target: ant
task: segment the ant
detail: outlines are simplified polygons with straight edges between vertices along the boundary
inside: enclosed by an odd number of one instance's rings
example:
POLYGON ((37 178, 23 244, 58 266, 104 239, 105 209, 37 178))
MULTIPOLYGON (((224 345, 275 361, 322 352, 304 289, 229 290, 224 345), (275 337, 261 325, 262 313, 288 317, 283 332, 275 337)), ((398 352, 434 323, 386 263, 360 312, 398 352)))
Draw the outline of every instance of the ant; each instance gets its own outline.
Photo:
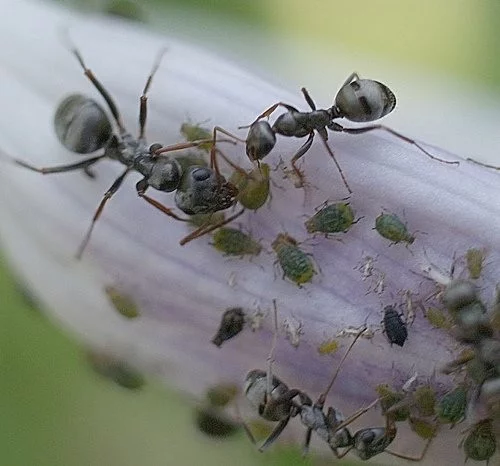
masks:
MULTIPOLYGON (((39 168, 19 159, 11 159, 14 163, 42 174, 59 173, 83 169, 89 176, 93 176, 89 168, 101 160, 108 158, 120 162, 125 168, 104 195, 94 214, 90 225, 78 249, 76 257, 80 259, 90 239, 94 227, 109 199, 118 191, 127 175, 133 170, 144 176, 136 185, 137 194, 148 203, 170 217, 185 222, 190 220, 178 216, 172 210, 145 194, 149 187, 165 192, 175 191, 175 202, 178 208, 188 215, 214 213, 235 205, 238 189, 220 174, 215 157, 215 129, 214 139, 202 140, 176 144, 164 147, 157 143, 148 146, 145 136, 145 129, 147 117, 147 93, 166 49, 162 49, 158 54, 140 97, 139 120, 139 131, 137 139, 125 128, 118 108, 110 94, 88 67, 78 49, 70 41, 70 51, 75 56, 86 76, 105 101, 118 131, 113 131, 112 123, 104 110, 95 100, 80 94, 71 94, 59 104, 54 117, 54 124, 56 135, 63 146, 74 153, 87 155, 103 148, 102 153, 77 163, 58 166, 39 168), (194 165, 183 171, 177 160, 160 154, 188 148, 201 146, 208 143, 212 144, 210 168, 194 165)), ((239 217, 244 209, 215 225, 203 225, 180 241, 182 245, 239 217)))
POLYGON ((396 104, 396 97, 390 89, 380 82, 368 79, 360 79, 355 71, 346 80, 338 92, 333 105, 327 109, 317 109, 315 104, 309 93, 305 88, 300 89, 311 111, 303 113, 293 106, 283 102, 277 102, 258 116, 254 122, 247 126, 239 127, 249 129, 246 141, 246 152, 251 161, 260 161, 274 148, 276 141, 276 134, 291 137, 301 138, 308 136, 307 140, 298 150, 292 158, 291 164, 299 180, 298 188, 304 184, 303 175, 295 163, 310 149, 316 132, 319 135, 328 153, 333 160, 348 191, 353 193, 335 156, 328 144, 328 130, 353 134, 359 134, 375 130, 383 130, 408 143, 415 146, 430 158, 448 164, 459 164, 459 161, 447 161, 434 156, 427 151, 416 141, 388 127, 378 124, 355 128, 345 128, 333 120, 344 118, 354 122, 371 122, 379 119, 392 112, 396 104), (266 121, 260 121, 270 116, 278 107, 284 107, 287 111, 278 117, 272 126, 266 121))

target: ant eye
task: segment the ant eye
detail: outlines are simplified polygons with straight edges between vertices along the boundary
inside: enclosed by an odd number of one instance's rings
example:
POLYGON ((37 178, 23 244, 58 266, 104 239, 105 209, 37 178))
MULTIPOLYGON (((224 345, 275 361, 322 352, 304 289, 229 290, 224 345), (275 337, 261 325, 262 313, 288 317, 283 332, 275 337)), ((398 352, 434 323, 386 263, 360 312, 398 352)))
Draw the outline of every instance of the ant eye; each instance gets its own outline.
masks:
POLYGON ((149 149, 149 153, 153 155, 154 154, 160 149, 164 146, 163 145, 159 143, 155 143, 151 145, 149 149))

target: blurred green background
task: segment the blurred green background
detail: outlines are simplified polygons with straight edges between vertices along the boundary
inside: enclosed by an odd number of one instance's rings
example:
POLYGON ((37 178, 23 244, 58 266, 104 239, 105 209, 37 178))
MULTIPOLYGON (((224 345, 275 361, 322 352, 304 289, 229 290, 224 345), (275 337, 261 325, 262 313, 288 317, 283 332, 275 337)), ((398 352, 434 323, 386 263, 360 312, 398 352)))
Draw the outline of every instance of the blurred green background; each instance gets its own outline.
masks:
MULTIPOLYGON (((197 431, 194 422, 194 408, 154 381, 150 381, 139 391, 126 390, 95 374, 90 368, 80 347, 49 322, 21 293, 5 267, 0 272, 0 292, 3 298, 3 310, 1 314, 0 363, 1 367, 0 392, 1 433, 0 438, 1 465, 12 466, 155 465, 231 465, 237 461, 240 465, 320 464, 320 459, 301 460, 298 451, 279 447, 264 455, 258 454, 241 432, 229 440, 213 440, 197 431)), ((335 0, 256 0, 252 1, 212 0, 148 0, 135 5, 121 0, 68 1, 71 6, 90 11, 103 11, 130 16, 162 29, 162 17, 174 14, 185 21, 169 27, 169 33, 189 37, 196 30, 195 40, 205 37, 217 42, 217 32, 229 28, 235 31, 242 25, 261 39, 274 36, 286 41, 303 40, 334 44, 347 52, 369 54, 381 60, 390 60, 403 65, 445 74, 495 89, 500 87, 500 60, 497 56, 500 20, 500 5, 498 1, 457 0, 450 2, 423 0, 415 2, 359 0, 355 2, 335 0)))

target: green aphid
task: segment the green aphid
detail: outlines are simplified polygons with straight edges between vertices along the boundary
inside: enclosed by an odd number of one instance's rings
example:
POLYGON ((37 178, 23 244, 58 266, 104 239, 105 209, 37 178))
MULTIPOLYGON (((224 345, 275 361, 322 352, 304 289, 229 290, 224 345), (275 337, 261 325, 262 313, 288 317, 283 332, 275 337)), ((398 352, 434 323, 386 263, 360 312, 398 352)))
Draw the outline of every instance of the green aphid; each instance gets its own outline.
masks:
POLYGON ((439 421, 444 424, 452 424, 452 427, 465 418, 465 416, 467 405, 467 392, 463 386, 460 386, 447 393, 438 401, 437 408, 437 413, 439 421))
POLYGON ((376 218, 375 225, 375 229, 380 235, 396 244, 400 242, 405 242, 411 245, 414 241, 415 237, 409 233, 406 225, 394 214, 388 214, 382 213, 376 218))
POLYGON ((284 233, 280 233, 272 243, 272 247, 277 255, 277 260, 283 271, 283 278, 286 278, 300 286, 304 283, 310 282, 316 273, 314 265, 309 255, 304 252, 299 248, 296 240, 284 233))
POLYGON ((238 432, 239 426, 226 415, 216 408, 203 406, 196 409, 195 418, 196 425, 201 432, 211 437, 224 438, 228 437, 238 432))
POLYGON ((488 461, 494 454, 496 450, 496 440, 492 428, 492 422, 490 418, 485 420, 481 421, 474 425, 465 439, 463 443, 463 447, 466 455, 466 460, 470 458, 476 461, 488 461))
POLYGON ((261 163, 259 167, 254 168, 247 173, 242 169, 235 169, 229 180, 229 182, 236 186, 238 190, 237 201, 244 207, 251 210, 256 210, 263 206, 268 199, 270 194, 270 169, 269 164, 261 163))
POLYGON ((318 211, 309 219, 304 223, 308 233, 323 233, 327 236, 333 233, 347 232, 354 223, 354 212, 348 203, 339 202, 341 203, 330 204, 325 206, 318 211))
POLYGON ((207 162, 200 152, 189 150, 190 151, 185 151, 180 154, 182 155, 176 155, 175 159, 179 164, 184 173, 189 167, 194 166, 209 167, 207 162))
POLYGON ((218 225, 223 222, 225 218, 225 214, 222 212, 214 212, 216 213, 202 214, 195 214, 189 216, 189 223, 194 227, 198 228, 202 226, 218 225))
POLYGON ((429 385, 418 387, 413 393, 413 402, 418 411, 419 415, 426 417, 434 415, 435 411, 435 407, 436 399, 435 391, 429 385))
POLYGON ((209 405, 213 407, 223 407, 235 399, 236 395, 239 393, 239 389, 237 385, 229 383, 223 383, 216 385, 209 388, 206 393, 206 399, 209 405))
POLYGON ((339 349, 339 342, 335 339, 328 339, 323 342, 318 346, 317 350, 320 355, 324 355, 333 354, 339 349))
POLYGON ((105 291, 112 304, 119 314, 129 319, 137 318, 140 315, 139 310, 137 305, 131 296, 124 294, 120 293, 115 287, 111 286, 106 286, 105 291))
POLYGON ((434 421, 427 420, 412 416, 409 419, 409 423, 410 427, 417 435, 423 439, 429 439, 433 438, 436 434, 438 426, 434 421))
POLYGON ((429 322, 433 327, 441 329, 450 329, 452 326, 452 321, 449 316, 445 312, 438 308, 434 307, 431 307, 426 310, 426 317, 429 322))
POLYGON ((383 414, 387 414, 393 421, 400 422, 407 420, 410 414, 408 403, 405 402, 406 394, 394 391, 386 384, 379 384, 375 389, 380 399, 380 403, 383 414), (394 409, 390 409, 394 407, 394 409))
POLYGON ((146 15, 141 5, 135 1, 129 0, 110 0, 104 5, 103 10, 105 14, 138 22, 147 22, 146 15))
POLYGON ((469 248, 466 253, 466 260, 467 268, 469 272, 469 277, 472 279, 479 279, 483 268, 483 265, 485 257, 485 250, 478 248, 469 248))
POLYGON ((87 355, 90 364, 96 373, 112 381, 121 387, 132 390, 140 389, 145 383, 144 377, 127 363, 107 354, 89 351, 87 355))
MULTIPOLYGON (((183 123, 181 126, 180 131, 187 141, 190 142, 207 139, 212 139, 212 132, 208 129, 204 128, 199 125, 190 123, 183 123)), ((199 148, 207 152, 207 153, 211 150, 212 144, 211 142, 208 142, 199 146, 199 148)))
POLYGON ((262 248, 259 242, 254 239, 249 235, 237 229, 227 227, 223 227, 219 229, 212 235, 214 248, 222 252, 227 255, 236 256, 253 255, 257 255, 261 252, 262 248))

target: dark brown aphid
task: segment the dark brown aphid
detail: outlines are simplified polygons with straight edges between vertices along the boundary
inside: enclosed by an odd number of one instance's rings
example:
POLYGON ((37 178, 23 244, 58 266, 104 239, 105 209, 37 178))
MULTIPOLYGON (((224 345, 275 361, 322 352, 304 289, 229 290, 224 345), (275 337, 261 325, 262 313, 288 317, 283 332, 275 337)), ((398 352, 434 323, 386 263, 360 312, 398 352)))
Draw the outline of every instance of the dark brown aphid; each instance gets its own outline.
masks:
POLYGON ((222 343, 232 338, 242 331, 244 327, 245 321, 245 314, 242 308, 230 308, 224 312, 221 321, 220 326, 217 332, 212 341, 217 347, 221 347, 222 343))
POLYGON ((386 306, 384 309, 384 315, 383 322, 384 330, 391 345, 395 344, 401 347, 403 346, 406 340, 408 335, 407 331, 406 324, 402 319, 400 314, 391 306, 386 306))
POLYGON ((98 374, 112 381, 121 387, 132 390, 139 390, 145 383, 145 379, 139 372, 124 361, 104 353, 89 351, 87 354, 87 358, 93 370, 98 374))

